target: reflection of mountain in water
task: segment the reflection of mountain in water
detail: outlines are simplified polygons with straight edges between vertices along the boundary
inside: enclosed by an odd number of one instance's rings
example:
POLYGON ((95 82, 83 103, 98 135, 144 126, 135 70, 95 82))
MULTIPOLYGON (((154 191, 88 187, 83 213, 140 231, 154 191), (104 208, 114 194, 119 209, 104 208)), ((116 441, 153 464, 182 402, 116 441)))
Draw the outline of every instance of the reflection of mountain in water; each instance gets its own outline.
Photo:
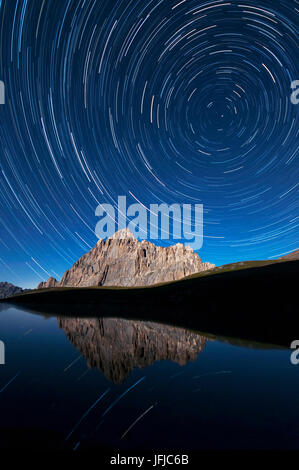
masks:
POLYGON ((195 361, 197 356, 205 347, 206 339, 198 334, 180 328, 149 322, 133 321, 118 319, 93 319, 65 318, 61 317, 57 319, 59 327, 64 330, 68 339, 80 352, 84 356, 89 367, 96 367, 104 372, 106 377, 115 383, 121 383, 135 367, 143 368, 152 364, 156 361, 167 360, 174 361, 183 366, 189 361, 195 361))

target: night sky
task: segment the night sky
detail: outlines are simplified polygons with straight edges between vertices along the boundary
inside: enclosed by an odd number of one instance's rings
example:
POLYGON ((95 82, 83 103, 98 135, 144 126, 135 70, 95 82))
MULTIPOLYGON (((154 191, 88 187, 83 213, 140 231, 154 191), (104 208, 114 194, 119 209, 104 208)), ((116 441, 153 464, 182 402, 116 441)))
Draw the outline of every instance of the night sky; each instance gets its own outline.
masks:
POLYGON ((1 38, 0 77, 6 88, 6 103, 0 106, 0 279, 24 286, 35 286, 50 275, 58 277, 97 242, 95 209, 99 203, 114 203, 119 195, 128 195, 128 203, 140 201, 146 206, 155 203, 202 203, 204 207, 204 244, 199 253, 203 260, 221 264, 242 260, 275 258, 298 248, 298 106, 291 103, 291 82, 299 78, 298 35, 299 2, 295 0, 224 1, 190 0, 2 0, 0 10, 0 34, 1 38))

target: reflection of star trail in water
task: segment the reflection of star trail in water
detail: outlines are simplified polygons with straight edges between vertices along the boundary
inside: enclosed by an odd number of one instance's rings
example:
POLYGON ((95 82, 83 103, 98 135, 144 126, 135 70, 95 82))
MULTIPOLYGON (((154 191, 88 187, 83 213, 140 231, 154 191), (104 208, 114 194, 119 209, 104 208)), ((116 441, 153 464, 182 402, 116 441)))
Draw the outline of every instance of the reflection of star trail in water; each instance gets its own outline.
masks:
POLYGON ((298 166, 296 159, 298 148, 298 108, 290 103, 291 81, 299 78, 295 18, 298 13, 298 3, 292 0, 261 0, 258 5, 251 0, 212 1, 188 0, 103 1, 88 0, 60 2, 19 0, 1 2, 1 42, 0 77, 6 85, 6 104, 0 108, 1 124, 1 177, 0 181, 1 231, 1 277, 17 282, 21 280, 11 270, 35 285, 41 278, 62 273, 80 255, 97 241, 93 233, 95 223, 94 210, 98 203, 116 201, 117 195, 128 194, 146 204, 157 202, 203 202, 205 210, 205 241, 202 253, 207 260, 218 263, 240 259, 274 257, 296 248, 298 166))
POLYGON ((93 404, 83 415, 75 425, 71 431, 64 440, 68 440, 74 432, 82 422, 88 415, 96 406, 107 394, 112 389, 108 388, 93 404))
MULTIPOLYGON (((157 335, 151 336, 150 356, 141 372, 137 362, 128 361, 134 366, 123 383, 112 383, 103 370, 89 369, 85 360, 74 362, 78 357, 78 351, 59 328, 56 318, 30 314, 24 310, 6 305, 8 315, 1 315, 1 338, 9 346, 9 356, 0 387, 7 386, 0 396, 1 425, 0 430, 0 448, 16 449, 16 443, 28 450, 97 450, 102 456, 114 449, 125 450, 142 449, 146 452, 170 447, 174 451, 197 449, 231 449, 233 443, 236 449, 244 449, 244 441, 248 448, 298 449, 298 426, 299 410, 296 406, 298 377, 295 367, 290 367, 290 349, 267 347, 240 341, 209 339, 202 354, 197 354, 194 360, 175 361, 169 360, 177 350, 182 352, 181 343, 185 335, 172 335, 178 347, 168 344, 166 358, 161 357, 157 335), (269 423, 271 433, 265 432, 265 423, 269 423), (30 330, 33 332, 25 337, 22 332, 30 330), (74 363, 64 374, 63 369, 74 363), (240 429, 240 415, 243 423, 240 429), (16 379, 17 370, 21 371, 16 379)), ((121 345, 117 338, 108 345, 111 369, 122 369, 123 358, 113 351, 122 351, 127 356, 125 345, 129 348, 132 342, 125 340, 121 345)), ((90 320, 82 319, 82 326, 93 348, 83 347, 87 357, 96 356, 99 344, 83 324, 90 320)), ((68 323, 75 326, 79 319, 75 317, 67 317, 68 323)), ((139 359, 142 350, 137 346, 134 351, 139 359)), ((116 321, 115 330, 122 330, 116 321)), ((124 321, 125 330, 130 325, 124 321)), ((187 339, 191 331, 186 330, 187 339)), ((170 328, 161 324, 161 328, 170 328)))
POLYGON ((117 399, 113 401, 111 405, 103 412, 102 417, 104 417, 119 401, 130 391, 134 388, 141 382, 145 379, 145 376, 143 376, 131 386, 122 393, 117 399))
POLYGON ((153 409, 156 404, 153 404, 140 415, 128 428, 123 434, 121 437, 122 440, 134 426, 150 411, 153 409))
POLYGON ((11 379, 0 389, 0 393, 1 393, 5 390, 6 390, 7 387, 19 376, 20 372, 20 371, 11 379))

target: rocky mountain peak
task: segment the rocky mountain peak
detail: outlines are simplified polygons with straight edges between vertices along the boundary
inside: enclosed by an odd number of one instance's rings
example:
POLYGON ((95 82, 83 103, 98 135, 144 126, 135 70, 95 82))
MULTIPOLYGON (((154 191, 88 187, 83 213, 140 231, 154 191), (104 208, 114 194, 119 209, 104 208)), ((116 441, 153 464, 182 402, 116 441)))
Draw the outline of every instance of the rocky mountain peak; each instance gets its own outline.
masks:
POLYGON ((128 228, 124 228, 114 233, 109 239, 113 240, 126 239, 131 239, 136 240, 135 236, 133 234, 128 228))
POLYGON ((122 286, 126 287, 133 286, 147 286, 163 282, 174 281, 189 275, 211 269, 215 266, 201 261, 199 256, 190 247, 186 247, 181 243, 166 247, 157 246, 146 240, 141 241, 137 240, 129 229, 124 229, 117 232, 111 237, 106 240, 99 240, 96 246, 78 260, 63 276, 60 282, 53 278, 39 285, 39 288, 56 287, 122 286))
POLYGON ((23 289, 10 283, 6 282, 0 282, 0 299, 9 297, 14 295, 19 294, 23 292, 23 289))

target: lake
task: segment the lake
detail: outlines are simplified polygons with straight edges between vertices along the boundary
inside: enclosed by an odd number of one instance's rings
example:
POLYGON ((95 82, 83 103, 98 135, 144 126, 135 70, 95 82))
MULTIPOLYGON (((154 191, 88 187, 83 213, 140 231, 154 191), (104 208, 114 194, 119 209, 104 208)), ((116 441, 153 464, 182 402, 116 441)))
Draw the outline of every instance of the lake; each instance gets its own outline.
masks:
POLYGON ((290 363, 291 350, 211 337, 198 332, 159 323, 112 318, 79 318, 68 316, 42 316, 8 305, 1 305, 0 318, 0 338, 5 344, 5 364, 0 366, 0 448, 70 449, 75 451, 98 448, 128 450, 154 450, 189 451, 235 449, 299 449, 299 367, 290 363))

